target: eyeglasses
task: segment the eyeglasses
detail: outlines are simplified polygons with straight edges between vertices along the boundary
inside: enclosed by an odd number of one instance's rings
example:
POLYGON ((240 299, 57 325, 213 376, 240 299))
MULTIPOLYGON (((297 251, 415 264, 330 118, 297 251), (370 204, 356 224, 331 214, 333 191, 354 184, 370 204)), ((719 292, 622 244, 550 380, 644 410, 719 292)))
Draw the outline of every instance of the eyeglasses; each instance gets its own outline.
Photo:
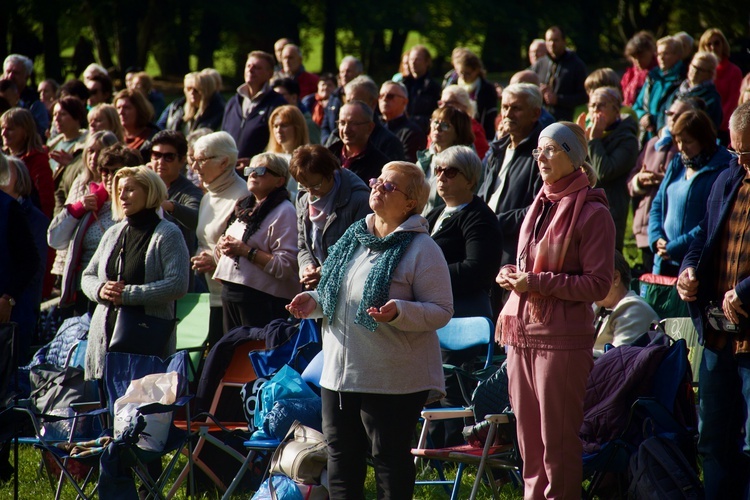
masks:
POLYGON ((259 166, 253 167, 249 166, 244 168, 244 173, 245 177, 249 177, 252 176, 257 177, 261 177, 268 173, 275 177, 280 177, 280 175, 272 170, 269 169, 265 166, 259 166))
POLYGON ((734 149, 728 149, 728 152, 739 162, 743 157, 750 156, 750 151, 741 152, 733 150, 734 149))
POLYGON ((549 160, 553 158, 555 154, 556 154, 560 151, 550 146, 542 149, 537 148, 537 149, 532 150, 532 155, 535 160, 538 161, 542 155, 549 160))
POLYGON ((591 110, 597 111, 606 109, 607 105, 607 103, 603 102, 592 102, 588 104, 588 109, 591 110))
POLYGON ((370 123, 372 122, 366 121, 355 122, 349 121, 343 121, 339 120, 335 122, 337 127, 340 128, 344 128, 348 126, 358 126, 365 125, 370 123))
POLYGON ((450 123, 438 120, 432 120, 430 125, 440 131, 446 132, 452 128, 452 126, 450 123))
POLYGON ((391 182, 385 181, 385 182, 378 179, 373 178, 369 180, 369 185, 373 190, 377 189, 382 186, 383 190, 388 193, 391 193, 395 191, 399 192, 403 194, 408 198, 408 195, 403 191, 399 190, 397 186, 391 182))
POLYGON ((197 165, 203 166, 209 161, 217 158, 219 156, 209 156, 211 157, 200 158, 192 157, 193 163, 199 164, 197 165))
POLYGON ((406 98, 405 96, 397 94, 389 93, 385 94, 381 94, 379 95, 379 99, 384 100, 392 100, 396 98, 406 98))
POLYGON ((691 64, 690 67, 692 67, 694 70, 698 72, 702 72, 711 73, 712 71, 708 69, 703 68, 695 64, 691 64))
POLYGON ((178 157, 176 153, 163 153, 155 151, 151 151, 151 160, 163 160, 168 163, 174 162, 178 157))
POLYGON ((322 187, 324 183, 324 180, 321 180, 320 182, 314 185, 310 186, 303 185, 302 183, 298 183, 300 187, 308 191, 308 192, 315 191, 319 191, 322 187))
POLYGON ((438 177, 442 175, 449 179, 455 178, 460 172, 459 168, 453 167, 448 167, 436 166, 434 170, 435 172, 435 176, 438 177))
POLYGON ((97 166, 97 170, 100 174, 101 175, 114 175, 121 167, 117 166, 113 167, 101 166, 97 166))

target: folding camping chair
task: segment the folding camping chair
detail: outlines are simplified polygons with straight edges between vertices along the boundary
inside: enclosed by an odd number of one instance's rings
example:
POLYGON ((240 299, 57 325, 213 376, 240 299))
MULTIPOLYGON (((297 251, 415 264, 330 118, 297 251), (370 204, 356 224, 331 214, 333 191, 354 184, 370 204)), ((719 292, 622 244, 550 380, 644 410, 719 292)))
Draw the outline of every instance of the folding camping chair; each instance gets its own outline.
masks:
POLYGON ((176 327, 176 350, 187 350, 189 354, 189 378, 190 382, 199 378, 203 364, 204 356, 208 343, 208 333, 210 318, 209 294, 192 293, 186 295, 177 301, 177 316, 180 320, 176 327))
POLYGON ((698 333, 690 317, 683 317, 679 318, 671 318, 663 319, 659 324, 666 335, 675 340, 684 339, 688 350, 688 356, 693 378, 693 386, 696 387, 699 380, 700 365, 704 348, 698 341, 698 333))

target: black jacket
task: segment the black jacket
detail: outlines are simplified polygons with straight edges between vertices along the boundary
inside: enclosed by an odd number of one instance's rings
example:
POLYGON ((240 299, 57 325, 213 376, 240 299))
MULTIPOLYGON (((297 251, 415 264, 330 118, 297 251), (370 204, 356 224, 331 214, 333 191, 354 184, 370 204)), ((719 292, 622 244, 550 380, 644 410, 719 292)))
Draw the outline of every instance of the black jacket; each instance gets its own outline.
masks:
MULTIPOLYGON (((357 175, 367 185, 370 179, 379 177, 383 166, 391 160, 387 157, 369 141, 367 146, 363 154, 358 157, 349 165, 348 169, 357 175)), ((341 161, 341 153, 344 146, 343 142, 339 140, 327 148, 341 161)))
POLYGON ((422 130, 427 135, 430 128, 429 123, 432 113, 438 106, 438 102, 441 96, 441 85, 428 74, 427 74, 419 79, 410 76, 403 79, 403 84, 407 87, 409 100, 407 111, 409 116, 422 130))
POLYGON ((157 123, 162 129, 174 130, 179 131, 186 135, 200 128, 208 128, 214 131, 220 130, 224 113, 224 103, 221 96, 218 92, 213 95, 209 104, 204 113, 189 125, 184 122, 184 107, 186 99, 183 97, 172 102, 165 110, 162 114, 157 123))
POLYGON ((584 62, 573 51, 567 50, 556 62, 548 56, 539 59, 531 68, 539 77, 542 84, 551 85, 558 98, 558 103, 554 106, 545 105, 546 109, 559 121, 563 120, 572 121, 575 108, 589 100, 585 91, 584 84, 587 74, 584 62))
MULTIPOLYGON (((473 200, 461 210, 443 221, 441 227, 432 237, 442 250, 449 268, 454 304, 454 317, 481 316, 492 317, 489 294, 490 289, 500 268, 502 237, 498 221, 492 212, 478 196, 474 196, 473 200)), ((445 206, 433 210, 426 216, 431 233, 445 206)))
MULTIPOLYGON (((537 147, 538 137, 542 130, 542 126, 538 121, 528 137, 521 142, 514 152, 508 171, 508 175, 497 207, 490 207, 495 213, 500 223, 503 235, 503 246, 502 265, 515 263, 516 258, 517 242, 521 226, 529 207, 542 186, 542 180, 536 163, 530 152, 537 147)), ((492 196, 496 180, 501 169, 506 151, 510 143, 510 137, 506 136, 490 144, 490 149, 484 160, 484 179, 478 190, 478 196, 488 203, 492 196)))
MULTIPOLYGON (((369 142, 374 146, 391 161, 403 161, 406 159, 404 147, 400 139, 386 128, 376 119, 374 128, 369 138, 369 142)), ((342 141, 336 129, 328 138, 325 144, 329 149, 334 144, 342 141)))
POLYGON ((247 117, 243 116, 241 99, 245 99, 236 93, 228 102, 225 109, 221 129, 227 132, 235 139, 238 149, 238 158, 250 158, 266 149, 269 139, 269 130, 268 123, 271 114, 276 108, 287 104, 285 98, 271 89, 262 97, 260 102, 247 117))
POLYGON ((393 134, 400 140, 405 152, 405 159, 410 162, 416 163, 417 159, 417 152, 426 149, 427 139, 426 135, 414 121, 409 119, 405 114, 395 119, 384 123, 384 127, 393 134))

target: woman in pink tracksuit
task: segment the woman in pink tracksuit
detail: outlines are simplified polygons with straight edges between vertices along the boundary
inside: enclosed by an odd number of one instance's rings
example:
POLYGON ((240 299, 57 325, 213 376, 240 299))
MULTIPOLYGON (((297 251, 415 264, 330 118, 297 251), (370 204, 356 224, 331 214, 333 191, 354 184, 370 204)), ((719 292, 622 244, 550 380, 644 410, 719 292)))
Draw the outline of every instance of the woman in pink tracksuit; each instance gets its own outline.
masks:
POLYGON ((582 477, 582 446, 578 436, 583 418, 583 402, 587 377, 593 364, 592 350, 594 338, 592 302, 606 297, 613 277, 615 230, 605 194, 601 189, 593 189, 597 177, 585 159, 587 152, 585 136, 581 128, 569 122, 551 124, 541 132, 535 155, 544 184, 528 212, 522 226, 518 245, 517 266, 504 266, 496 279, 500 286, 512 292, 499 317, 496 338, 506 346, 508 357, 509 389, 512 407, 517 417, 519 445, 524 464, 525 497, 529 499, 550 498, 580 498, 582 477))

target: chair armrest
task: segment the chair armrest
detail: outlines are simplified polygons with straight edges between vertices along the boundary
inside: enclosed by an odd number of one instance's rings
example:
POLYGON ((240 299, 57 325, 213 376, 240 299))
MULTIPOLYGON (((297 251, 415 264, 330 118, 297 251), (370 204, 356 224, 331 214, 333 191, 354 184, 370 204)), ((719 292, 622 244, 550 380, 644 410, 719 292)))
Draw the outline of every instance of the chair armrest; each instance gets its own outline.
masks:
POLYGON ((76 413, 85 413, 100 409, 102 409, 101 402, 97 401, 93 401, 89 402, 85 402, 73 403, 69 407, 76 413))
POLYGON ((472 417, 473 413, 471 409, 465 408, 429 408, 421 411, 421 416, 426 420, 444 420, 448 419, 472 417))
POLYGON ((511 422, 507 414, 489 414, 484 417, 484 420, 494 424, 507 424, 511 422))

